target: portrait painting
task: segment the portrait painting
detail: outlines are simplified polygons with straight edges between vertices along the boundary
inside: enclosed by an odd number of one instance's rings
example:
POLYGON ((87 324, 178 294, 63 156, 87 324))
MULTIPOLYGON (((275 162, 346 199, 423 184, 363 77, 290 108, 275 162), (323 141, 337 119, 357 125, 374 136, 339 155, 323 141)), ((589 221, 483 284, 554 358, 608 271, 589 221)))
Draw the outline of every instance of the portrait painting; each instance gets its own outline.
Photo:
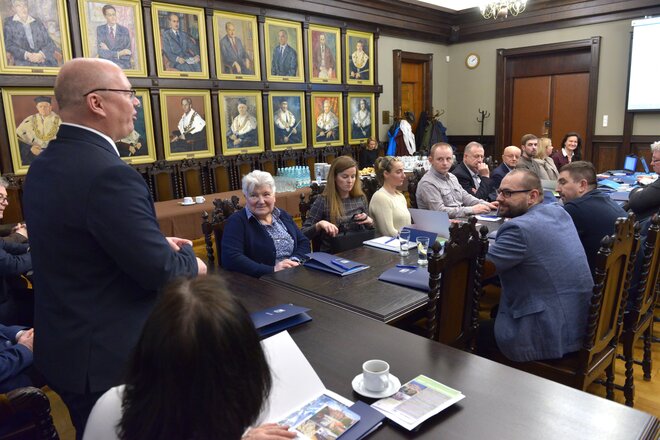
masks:
POLYGON ((156 152, 153 133, 151 104, 150 99, 149 90, 145 89, 137 89, 136 97, 140 104, 136 107, 137 113, 137 118, 134 122, 134 128, 132 132, 122 139, 115 142, 121 158, 126 162, 130 164, 140 164, 151 163, 156 160, 156 152))
POLYGON ((210 90, 195 90, 171 89, 160 91, 160 102, 162 117, 162 126, 165 160, 175 160, 211 157, 215 155, 214 141, 213 136, 211 103, 210 90))
POLYGON ((152 3, 152 16, 154 39, 158 76, 169 78, 189 78, 204 79, 208 78, 208 63, 204 9, 184 6, 177 6, 170 4, 152 3))
POLYGON ((234 155, 264 152, 263 120, 262 97, 260 91, 219 91, 219 98, 220 117, 222 137, 222 150, 224 155, 234 155))
POLYGON ((111 61, 123 69, 127 76, 147 76, 145 56, 142 10, 140 0, 125 0, 103 1, 78 0, 83 50, 84 57, 101 58, 111 61))
POLYGON ((56 137, 61 121, 58 114, 59 110, 54 94, 53 89, 34 89, 3 88, 2 95, 14 174, 26 174, 31 162, 48 147, 49 142, 56 137))
POLYGON ((221 11, 214 11, 213 21, 214 33, 214 43, 216 58, 216 66, 218 79, 257 81, 261 80, 258 32, 256 17, 252 16, 221 11))
POLYGON ((373 70, 374 66, 373 51, 373 34, 369 33, 348 30, 346 33, 346 73, 347 83, 352 84, 356 84, 373 85, 374 79, 373 70))
POLYGON ((350 125, 349 136, 349 144, 355 144, 365 142, 372 137, 377 137, 374 131, 376 126, 375 119, 374 103, 375 101, 374 94, 360 93, 348 93, 348 124, 350 125))
POLYGON ((0 73, 11 74, 42 75, 56 75, 62 65, 71 58, 71 52, 67 13, 64 0, 0 0, 0 18, 2 22, 0 29, 0 73))
POLYGON ((301 26, 300 23, 269 18, 265 19, 265 32, 266 59, 267 81, 300 82, 304 81, 303 63, 303 50, 301 26))
POLYGON ((317 83, 326 83, 337 84, 341 83, 340 29, 335 28, 317 25, 310 25, 308 31, 308 64, 310 82, 317 83))
POLYGON ((314 134, 313 147, 340 146, 344 145, 343 130, 342 92, 328 92, 326 93, 311 93, 312 113, 312 122, 314 125, 314 134))
POLYGON ((304 92, 270 92, 269 97, 271 150, 276 151, 280 151, 288 149, 303 149, 307 147, 306 130, 305 101, 304 92))

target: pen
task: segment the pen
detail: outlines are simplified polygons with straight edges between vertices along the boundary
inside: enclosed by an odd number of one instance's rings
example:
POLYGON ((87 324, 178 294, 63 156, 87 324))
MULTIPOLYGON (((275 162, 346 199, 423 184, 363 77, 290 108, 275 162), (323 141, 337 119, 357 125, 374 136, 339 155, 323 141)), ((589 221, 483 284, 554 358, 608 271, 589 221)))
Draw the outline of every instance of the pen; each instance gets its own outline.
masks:
POLYGON ((401 268, 416 269, 418 268, 418 266, 412 265, 396 265, 397 268, 401 268))
POLYGON ((342 269, 346 270, 350 270, 350 268, 342 264, 335 260, 331 260, 331 263, 341 268, 342 269))
POLYGON ((392 237, 388 240, 385 243, 385 244, 390 243, 390 242, 398 239, 398 238, 399 237, 396 236, 392 237))

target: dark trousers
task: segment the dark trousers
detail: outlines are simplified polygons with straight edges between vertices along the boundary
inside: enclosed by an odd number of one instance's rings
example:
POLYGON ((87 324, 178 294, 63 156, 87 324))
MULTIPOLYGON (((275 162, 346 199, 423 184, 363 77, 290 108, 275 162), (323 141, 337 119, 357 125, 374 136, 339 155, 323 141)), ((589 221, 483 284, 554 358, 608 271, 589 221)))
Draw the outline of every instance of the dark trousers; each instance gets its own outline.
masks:
POLYGON ((499 351, 494 332, 495 319, 479 321, 478 335, 476 341, 476 350, 477 354, 483 357, 489 357, 490 354, 495 353, 499 351))
POLYGON ((52 386, 51 387, 61 398, 68 408, 72 423, 76 430, 76 440, 82 440, 86 424, 92 409, 98 399, 103 395, 105 391, 95 392, 90 392, 88 388, 84 394, 73 393, 58 389, 52 386))

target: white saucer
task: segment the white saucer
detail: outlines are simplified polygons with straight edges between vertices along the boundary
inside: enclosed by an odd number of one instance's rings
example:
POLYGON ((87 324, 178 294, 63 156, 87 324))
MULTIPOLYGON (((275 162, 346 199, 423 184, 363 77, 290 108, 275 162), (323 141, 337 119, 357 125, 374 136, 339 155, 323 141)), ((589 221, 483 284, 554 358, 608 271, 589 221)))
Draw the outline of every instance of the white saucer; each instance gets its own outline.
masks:
POLYGON ((193 201, 194 202, 189 203, 179 202, 179 205, 184 206, 189 206, 194 205, 197 203, 193 201))
POLYGON ((363 396, 371 398, 383 398, 388 397, 396 393, 401 386, 401 381, 395 376, 389 373, 389 385, 384 391, 380 392, 375 392, 365 389, 363 385, 363 374, 358 374, 352 381, 352 387, 354 391, 363 396))

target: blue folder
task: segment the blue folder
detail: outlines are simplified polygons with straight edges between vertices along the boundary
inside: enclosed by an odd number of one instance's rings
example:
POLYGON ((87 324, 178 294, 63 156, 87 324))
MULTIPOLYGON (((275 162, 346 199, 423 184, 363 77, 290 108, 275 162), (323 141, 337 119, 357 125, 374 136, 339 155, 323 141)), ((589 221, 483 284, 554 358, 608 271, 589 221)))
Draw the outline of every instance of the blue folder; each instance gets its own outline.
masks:
POLYGON ((426 292, 429 292, 429 273, 427 267, 417 267, 413 268, 405 267, 394 267, 387 270, 380 275, 378 279, 382 281, 388 282, 426 292))
POLYGON ((258 332, 261 338, 264 338, 290 328, 309 321, 312 319, 307 313, 310 309, 290 304, 282 304, 265 309, 255 312, 250 315, 254 325, 258 332))
POLYGON ((340 436, 341 440, 359 440, 366 437, 382 425, 385 417, 382 413, 361 401, 355 401, 357 402, 348 408, 360 416, 360 421, 340 436))
POLYGON ((369 266, 364 264, 353 261, 331 254, 323 252, 314 252, 306 254, 309 259, 304 264, 304 266, 309 267, 342 276, 353 274, 369 268, 369 266))
POLYGON ((416 241, 417 237, 429 237, 429 246, 432 246, 436 239, 438 234, 437 233, 420 230, 409 227, 405 227, 401 230, 410 230, 410 237, 409 241, 413 243, 416 241))

